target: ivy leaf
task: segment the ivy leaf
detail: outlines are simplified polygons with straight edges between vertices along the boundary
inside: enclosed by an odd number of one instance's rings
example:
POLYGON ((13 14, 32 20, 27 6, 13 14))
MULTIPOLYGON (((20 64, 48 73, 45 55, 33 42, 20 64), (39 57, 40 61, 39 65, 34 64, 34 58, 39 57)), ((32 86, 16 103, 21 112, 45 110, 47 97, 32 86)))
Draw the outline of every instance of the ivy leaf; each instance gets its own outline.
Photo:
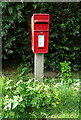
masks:
POLYGON ((21 17, 22 15, 21 11, 18 11, 18 17, 21 17))
POLYGON ((10 16, 13 12, 13 8, 11 7, 9 7, 8 10, 10 14, 10 16))
POLYGON ((12 54, 13 52, 14 51, 10 50, 9 49, 8 54, 12 54))
POLYGON ((2 3, 2 8, 6 8, 7 4, 7 2, 2 2, 1 5, 2 3))
POLYGON ((66 27, 64 23, 62 23, 61 26, 62 29, 65 29, 66 27))
POLYGON ((37 4, 33 4, 33 8, 36 9, 37 8, 37 4))
POLYGON ((6 24, 4 27, 4 29, 9 29, 10 27, 10 25, 6 24))
POLYGON ((24 4, 17 4, 16 7, 17 10, 19 10, 23 8, 24 8, 24 4))
POLYGON ((75 45, 74 50, 80 50, 80 49, 77 45, 77 48, 75 45))

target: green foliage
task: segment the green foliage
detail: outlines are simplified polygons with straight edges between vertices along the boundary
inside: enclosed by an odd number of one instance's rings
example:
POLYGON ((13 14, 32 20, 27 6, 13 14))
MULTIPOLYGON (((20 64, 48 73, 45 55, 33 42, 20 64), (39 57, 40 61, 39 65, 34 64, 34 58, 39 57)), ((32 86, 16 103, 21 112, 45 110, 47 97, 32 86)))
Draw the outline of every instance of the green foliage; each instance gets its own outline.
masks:
POLYGON ((60 63, 61 67, 61 73, 60 78, 61 76, 61 81, 65 83, 69 83, 72 82, 71 77, 71 67, 68 65, 72 63, 68 62, 65 61, 60 63))
POLYGON ((23 65, 22 63, 17 69, 17 70, 20 75, 21 76, 25 75, 32 71, 31 67, 30 67, 26 64, 23 65))
MULTIPOLYGON (((60 104, 58 106, 58 112, 62 111, 61 112, 62 114, 65 113, 70 113, 74 112, 74 114, 70 116, 72 117, 76 116, 79 117, 79 101, 80 103, 79 98, 79 86, 77 87, 78 86, 74 87, 72 87, 65 85, 67 84, 63 85, 59 85, 59 83, 57 87, 59 87, 58 91, 59 95, 59 97, 62 102, 60 102, 60 104)), ((65 118, 67 118, 66 116, 65 118)))
MULTIPOLYGON (((66 78, 65 80, 63 75, 63 79, 61 75, 61 82, 60 79, 53 78, 51 79, 46 79, 44 80, 46 84, 46 81, 50 86, 50 87, 54 86, 55 89, 56 87, 56 92, 58 93, 60 101, 53 113, 51 117, 49 118, 56 118, 54 117, 61 118, 72 118, 70 117, 78 118, 79 116, 79 106, 80 98, 79 100, 80 96, 79 92, 80 84, 80 79, 73 77, 73 79, 69 77, 68 76, 68 80, 66 83, 66 78), (68 81, 70 80, 72 79, 72 81, 68 81)), ((68 63, 69 65, 69 62, 68 63)))
POLYGON ((74 83, 76 83, 76 77, 75 80, 71 72, 71 62, 65 61, 60 63, 61 67, 61 70, 60 79, 63 84, 72 85, 74 83))
POLYGON ((22 78, 24 81, 27 80, 27 76, 26 76, 29 72, 33 71, 32 70, 31 66, 30 66, 26 64, 23 65, 22 63, 17 69, 19 76, 20 81, 22 78))
POLYGON ((30 23, 31 17, 33 13, 49 13, 51 18, 50 21, 50 29, 49 48, 49 53, 47 54, 45 54, 45 68, 48 69, 52 70, 59 69, 60 65, 59 63, 65 61, 70 61, 72 66, 72 69, 76 71, 81 68, 81 42, 80 37, 81 39, 80 29, 81 13, 80 4, 78 3, 54 3, 43 2, 33 3, 32 2, 26 3, 27 2, 21 3, 7 2, 3 2, 2 5, 2 26, 3 32, 2 30, 3 44, 3 59, 10 58, 10 56, 14 56, 14 60, 15 59, 18 57, 23 62, 28 62, 28 66, 30 63, 32 67, 33 63, 33 54, 31 50, 30 30, 30 23))
MULTIPOLYGON (((79 103, 79 79, 76 79, 74 83, 69 86, 68 84, 62 84, 62 82, 60 82, 60 80, 54 78, 50 79, 46 79, 45 78, 44 83, 39 84, 35 83, 33 79, 32 78, 30 79, 26 77, 26 80, 24 80, 24 77, 21 78, 18 73, 18 78, 17 80, 13 79, 14 80, 7 78, 9 77, 2 76, 1 81, 3 81, 2 84, 2 90, 3 94, 2 99, 2 112, 3 118, 12 119, 27 119, 42 118, 44 117, 51 118, 55 117, 60 118, 58 117, 63 118, 63 115, 66 119, 67 117, 69 118, 73 117, 78 118, 78 113, 79 107, 78 109, 79 103)), ((26 74, 23 74, 22 76, 26 76, 26 74)))
POLYGON ((21 119, 26 118, 26 119, 29 118, 42 118, 43 116, 47 117, 49 115, 50 111, 50 110, 54 110, 57 105, 58 104, 60 100, 58 94, 55 89, 54 87, 50 87, 49 85, 45 85, 44 83, 38 84, 33 81, 33 79, 30 79, 26 81, 20 80, 18 82, 14 82, 14 81, 7 78, 3 76, 2 79, 4 79, 3 92, 3 118, 7 118, 10 119, 14 118, 15 119, 20 118, 18 119, 23 118, 21 119))

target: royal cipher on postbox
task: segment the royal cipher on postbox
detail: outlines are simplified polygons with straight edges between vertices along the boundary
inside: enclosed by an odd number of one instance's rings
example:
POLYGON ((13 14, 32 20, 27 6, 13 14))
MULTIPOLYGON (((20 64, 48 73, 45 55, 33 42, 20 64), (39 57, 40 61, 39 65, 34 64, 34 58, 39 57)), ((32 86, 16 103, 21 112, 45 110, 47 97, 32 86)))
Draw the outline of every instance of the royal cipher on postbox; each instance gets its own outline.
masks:
POLYGON ((33 16, 31 18, 31 32, 32 36, 31 34, 32 38, 32 49, 34 53, 48 53, 48 47, 49 33, 49 29, 50 15, 48 14, 33 14, 33 16))

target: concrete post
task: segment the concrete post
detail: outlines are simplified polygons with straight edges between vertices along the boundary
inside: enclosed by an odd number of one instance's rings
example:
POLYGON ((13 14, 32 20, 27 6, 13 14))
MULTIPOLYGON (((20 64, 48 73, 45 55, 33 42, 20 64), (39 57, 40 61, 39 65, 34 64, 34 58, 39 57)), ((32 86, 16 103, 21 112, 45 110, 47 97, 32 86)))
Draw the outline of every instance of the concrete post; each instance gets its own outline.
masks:
POLYGON ((43 82, 44 70, 44 54, 43 53, 37 54, 39 53, 35 53, 34 56, 34 78, 36 82, 43 82))

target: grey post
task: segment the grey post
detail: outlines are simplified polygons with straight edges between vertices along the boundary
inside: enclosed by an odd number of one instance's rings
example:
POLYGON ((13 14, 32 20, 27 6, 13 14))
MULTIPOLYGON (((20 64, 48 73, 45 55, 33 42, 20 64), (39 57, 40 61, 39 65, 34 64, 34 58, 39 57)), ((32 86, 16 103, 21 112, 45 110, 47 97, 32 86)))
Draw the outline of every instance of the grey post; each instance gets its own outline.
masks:
POLYGON ((36 82, 43 82, 44 70, 44 53, 35 53, 34 56, 34 78, 36 82))

